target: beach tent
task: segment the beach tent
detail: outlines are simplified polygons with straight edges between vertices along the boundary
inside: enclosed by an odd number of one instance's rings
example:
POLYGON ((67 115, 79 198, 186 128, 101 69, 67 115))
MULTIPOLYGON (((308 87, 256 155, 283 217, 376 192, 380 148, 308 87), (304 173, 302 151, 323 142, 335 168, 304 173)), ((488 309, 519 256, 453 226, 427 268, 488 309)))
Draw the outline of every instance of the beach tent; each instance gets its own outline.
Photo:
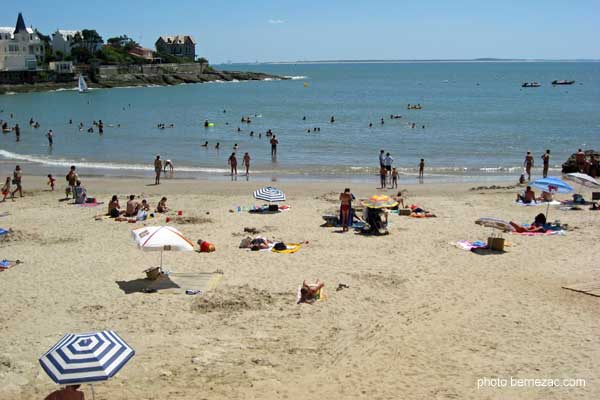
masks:
POLYGON ((263 200, 268 202, 272 202, 285 201, 286 199, 284 192, 274 187, 269 186, 256 190, 253 194, 254 198, 259 200, 263 200))
MULTIPOLYGON (((556 177, 549 177, 545 178, 539 179, 531 183, 531 186, 541 190, 552 194, 559 193, 563 194, 568 193, 572 193, 573 189, 570 185, 560 179, 556 177)), ((546 217, 548 220, 549 203, 547 203, 546 217)))
POLYGON ((144 251, 161 251, 160 266, 162 269, 163 261, 163 251, 193 251, 193 243, 183 235, 180 231, 173 227, 169 226, 154 226, 150 227, 146 227, 133 230, 132 233, 133 238, 139 248, 144 251))
POLYGON ((40 364, 49 377, 57 384, 68 385, 105 381, 114 376, 134 355, 135 351, 114 331, 101 331, 97 332, 74 334, 67 334, 39 359, 40 364))

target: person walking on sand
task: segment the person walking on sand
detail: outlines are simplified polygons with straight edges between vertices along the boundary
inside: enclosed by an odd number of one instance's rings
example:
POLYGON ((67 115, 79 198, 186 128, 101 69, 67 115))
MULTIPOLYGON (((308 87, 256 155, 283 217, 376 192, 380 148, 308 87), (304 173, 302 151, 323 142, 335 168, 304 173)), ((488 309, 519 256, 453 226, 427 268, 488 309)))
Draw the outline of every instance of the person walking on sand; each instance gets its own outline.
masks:
POLYGON ((534 162, 534 159, 530 151, 528 151, 525 158, 524 162, 524 166, 527 174, 528 176, 528 181, 532 180, 531 179, 531 170, 533 166, 534 162))
POLYGON ((14 172, 13 171, 13 176, 12 183, 16 186, 15 190, 11 192, 11 197, 14 201, 15 193, 19 192, 20 197, 23 197, 22 188, 22 175, 21 166, 17 165, 14 172))
POLYGON ((236 154, 234 151, 230 156, 228 160, 228 165, 230 166, 231 170, 231 176, 237 175, 237 161, 236 154))
POLYGON ((344 232, 348 231, 348 223, 350 210, 352 199, 352 195, 349 188, 346 188, 343 193, 340 194, 339 199, 341 203, 341 215, 342 231, 344 232))
POLYGON ((155 185, 161 184, 160 183, 160 178, 163 167, 163 165, 159 155, 157 153, 155 160, 154 159, 155 179, 155 185))
POLYGON ((1 202, 5 202, 6 200, 6 198, 10 192, 11 184, 11 179, 10 177, 6 177, 6 180, 2 188, 2 194, 3 198, 1 201, 1 202))
POLYGON ((245 168, 245 172, 246 176, 249 176, 249 172, 250 164, 251 159, 248 152, 247 151, 244 155, 243 160, 243 165, 245 168))
POLYGON ((550 154, 550 150, 546 150, 546 151, 541 157, 543 161, 543 178, 546 178, 548 175, 549 166, 550 154))
POLYGON ((272 158, 276 158, 277 156, 277 146, 279 142, 278 141, 276 137, 276 135, 273 135, 270 141, 271 147, 271 154, 272 158))
POLYGON ((49 147, 52 147, 53 145, 53 131, 50 129, 47 133, 46 135, 48 140, 49 147))

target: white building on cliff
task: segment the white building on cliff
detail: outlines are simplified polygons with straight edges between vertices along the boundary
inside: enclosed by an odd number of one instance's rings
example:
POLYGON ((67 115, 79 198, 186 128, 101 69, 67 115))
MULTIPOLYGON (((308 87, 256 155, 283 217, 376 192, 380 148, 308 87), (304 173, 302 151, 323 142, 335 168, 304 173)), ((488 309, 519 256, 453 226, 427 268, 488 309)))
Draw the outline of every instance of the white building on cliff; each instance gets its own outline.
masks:
POLYGON ((19 13, 15 28, 0 27, 0 71, 19 71, 36 70, 38 63, 42 61, 44 56, 44 44, 33 29, 26 27, 22 14, 19 13))

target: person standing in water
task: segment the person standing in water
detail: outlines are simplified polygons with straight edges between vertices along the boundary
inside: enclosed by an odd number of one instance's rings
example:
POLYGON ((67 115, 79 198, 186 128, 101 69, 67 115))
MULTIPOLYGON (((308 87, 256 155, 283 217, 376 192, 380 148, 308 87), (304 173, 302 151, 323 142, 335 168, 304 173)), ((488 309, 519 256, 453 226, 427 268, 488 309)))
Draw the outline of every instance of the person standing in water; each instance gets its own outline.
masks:
POLYGON ((159 155, 157 153, 155 160, 154 159, 155 179, 155 185, 161 184, 160 183, 160 179, 163 167, 163 165, 159 155))
POLYGON ((16 137, 16 142, 20 142, 20 129, 19 124, 16 124, 14 128, 15 133, 16 137))
POLYGON ((533 156, 532 155, 530 151, 528 151, 525 158, 524 162, 524 166, 527 174, 528 176, 528 181, 532 180, 531 179, 531 170, 533 166, 534 162, 533 156))
POLYGON ((250 164, 251 159, 248 152, 247 151, 244 155, 243 160, 243 165, 245 168, 245 172, 246 176, 249 176, 249 172, 250 164))
POLYGON ((169 168, 170 173, 173 173, 174 169, 174 165, 172 161, 168 159, 167 159, 164 164, 164 170, 165 174, 167 172, 167 168, 169 168))
POLYGON ((51 130, 49 130, 46 136, 47 136, 49 146, 52 147, 53 145, 53 131, 51 130))
POLYGON ((546 178, 548 175, 549 166, 550 154, 550 150, 546 150, 546 151, 541 157, 543 161, 543 178, 546 178))
POLYGON ((230 156, 228 160, 228 163, 231 169, 231 176, 237 175, 237 161, 236 154, 234 151, 230 156))
POLYGON ((420 161, 419 166, 419 180, 421 180, 422 181, 424 177, 424 171, 425 163, 423 157, 420 161))
POLYGON ((276 135, 273 135, 270 141, 271 147, 271 154, 272 158, 276 158, 277 154, 277 149, 278 141, 276 137, 276 135))

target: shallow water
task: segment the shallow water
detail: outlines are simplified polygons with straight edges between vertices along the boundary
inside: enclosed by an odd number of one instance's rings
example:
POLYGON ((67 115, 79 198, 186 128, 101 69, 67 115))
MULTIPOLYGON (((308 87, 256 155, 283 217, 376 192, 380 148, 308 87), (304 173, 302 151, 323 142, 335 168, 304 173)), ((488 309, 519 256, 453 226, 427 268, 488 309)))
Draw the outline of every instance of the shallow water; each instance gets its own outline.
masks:
POLYGON ((155 153, 174 161, 176 168, 190 176, 221 175, 227 171, 227 159, 235 143, 239 144, 238 157, 247 151, 252 156, 252 169, 265 176, 275 175, 308 177, 367 176, 376 172, 379 148, 389 151, 403 174, 413 175, 420 158, 425 158, 427 173, 442 178, 446 176, 474 176, 519 175, 526 150, 532 150, 538 163, 545 148, 552 149, 552 165, 557 167, 579 147, 597 148, 600 128, 600 62, 541 62, 449 63, 436 63, 235 65, 222 68, 261 71, 298 78, 286 81, 216 83, 168 87, 101 89, 84 94, 68 91, 0 96, 0 118, 21 125, 21 142, 15 143, 14 133, 0 136, 0 156, 6 159, 62 168, 71 164, 101 173, 138 175, 149 173, 155 153), (270 158, 270 146, 264 134, 270 127, 280 141, 277 161, 270 158), (104 120, 104 136, 85 132, 92 120, 104 120), (550 82, 555 79, 575 79, 575 85, 553 87, 550 82), (541 88, 520 88, 521 82, 536 80, 543 84, 541 88), (54 147, 49 149, 45 135, 47 129, 54 129, 54 147), (29 128, 30 116, 41 123, 41 129, 29 128), (423 105, 422 110, 406 110, 407 103, 423 105), (155 126, 161 122, 176 126, 162 131, 155 126), (240 123, 241 116, 251 116, 252 124, 240 123), (215 127, 205 129, 202 122, 207 118, 215 127), (76 128, 80 120, 87 127, 81 132, 76 128), (402 119, 390 119, 390 114, 402 115, 402 119), (220 151, 213 149, 216 142, 220 142, 220 151), (321 132, 306 132, 318 126, 321 132), (328 121, 333 114, 337 120, 332 124, 328 121), (209 142, 209 148, 199 146, 205 141, 209 142))

